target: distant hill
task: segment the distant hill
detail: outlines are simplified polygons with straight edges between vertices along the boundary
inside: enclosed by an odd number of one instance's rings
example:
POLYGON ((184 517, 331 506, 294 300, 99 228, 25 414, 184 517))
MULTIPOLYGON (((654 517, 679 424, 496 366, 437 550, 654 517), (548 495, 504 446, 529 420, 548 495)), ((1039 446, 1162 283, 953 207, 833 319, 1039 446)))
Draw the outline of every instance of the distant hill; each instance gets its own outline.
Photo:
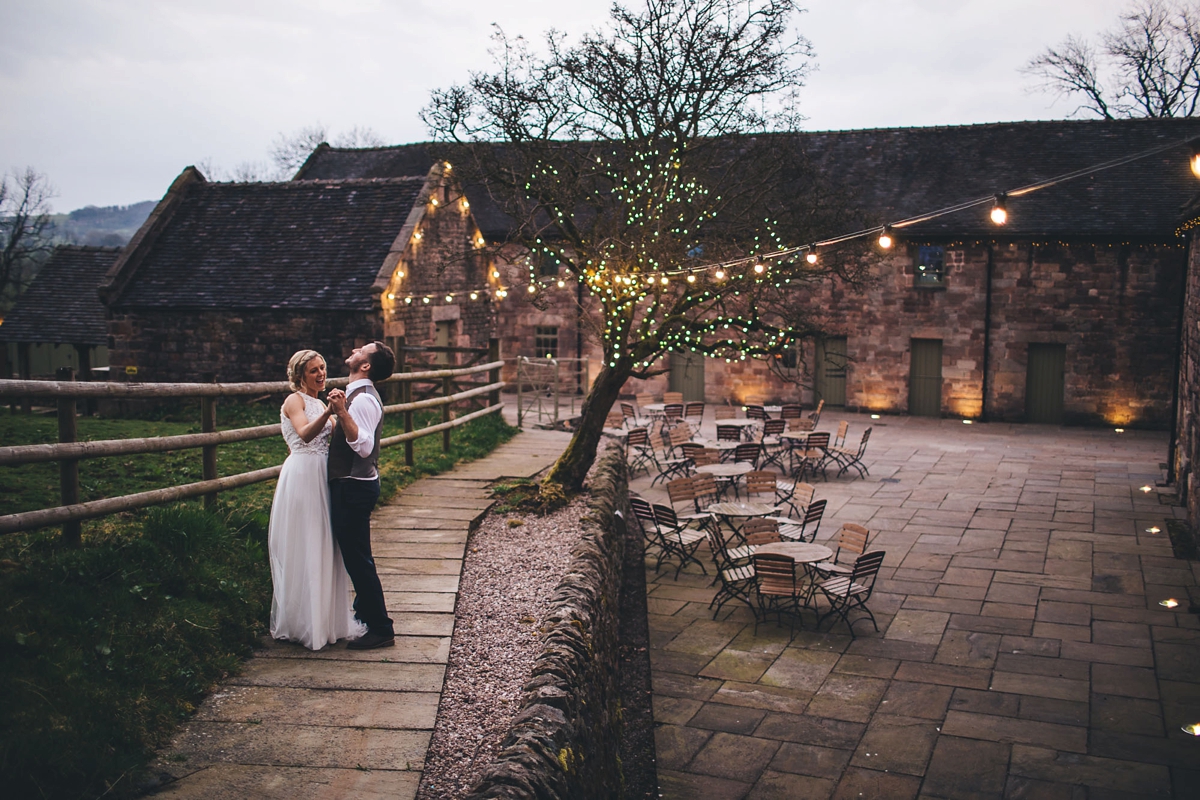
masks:
POLYGON ((107 246, 122 246, 130 240, 156 205, 156 201, 145 201, 125 206, 110 206, 106 207, 86 206, 68 213, 51 215, 51 235, 57 242, 84 245, 107 246))

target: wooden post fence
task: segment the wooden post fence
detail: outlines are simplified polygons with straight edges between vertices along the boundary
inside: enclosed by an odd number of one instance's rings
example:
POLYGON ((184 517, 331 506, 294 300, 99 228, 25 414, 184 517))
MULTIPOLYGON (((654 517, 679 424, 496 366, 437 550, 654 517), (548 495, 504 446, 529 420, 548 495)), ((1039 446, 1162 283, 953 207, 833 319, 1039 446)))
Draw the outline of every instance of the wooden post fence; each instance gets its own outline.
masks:
MULTIPOLYGON (((278 477, 280 466, 217 478, 216 449, 218 445, 280 436, 279 423, 224 431, 216 431, 216 402, 219 397, 283 394, 290 390, 286 382, 163 384, 134 384, 118 382, 77 382, 70 367, 59 371, 57 381, 0 380, 0 398, 55 397, 58 405, 59 442, 0 447, 0 465, 11 466, 58 461, 60 465, 61 506, 12 514, 0 514, 0 535, 61 524, 63 543, 78 544, 81 538, 81 521, 139 508, 203 496, 210 509, 217 493, 278 477), (197 397, 202 399, 202 433, 135 439, 77 442, 77 399, 99 398, 142 398, 197 397), (184 449, 202 449, 204 477, 203 481, 80 503, 79 464, 80 459, 162 452, 184 449)), ((454 393, 455 378, 484 374, 496 379, 501 364, 498 360, 466 367, 398 373, 386 380, 401 383, 404 403, 384 406, 385 414, 404 413, 405 433, 382 439, 381 448, 405 443, 406 463, 412 465, 412 444, 415 439, 442 432, 444 450, 449 450, 451 429, 503 409, 497 400, 503 384, 496 380, 454 393), (442 407, 442 422, 414 430, 414 411, 442 407), (457 402, 486 397, 490 401, 484 408, 452 418, 451 407, 457 402), (413 401, 412 382, 442 383, 442 391, 427 399, 413 401)), ((328 381, 328 388, 343 388, 348 381, 344 378, 328 381)))
MULTIPOLYGON (((79 473, 79 459, 63 459, 60 463, 60 489, 61 505, 68 506, 78 504, 80 500, 79 473)), ((58 437, 60 443, 73 443, 77 441, 76 401, 74 397, 59 397, 57 401, 58 421, 58 437)), ((62 542, 69 546, 78 546, 81 541, 81 522, 76 520, 64 523, 62 527, 62 542)), ((74 370, 70 367, 62 367, 57 370, 58 381, 69 382, 74 381, 74 370)))
MULTIPOLYGON (((217 425, 216 409, 217 397, 202 397, 201 402, 201 418, 202 433, 212 433, 216 431, 217 425)), ((202 447, 203 475, 203 481, 211 481, 217 479, 217 446, 213 444, 202 447)), ((204 507, 209 510, 215 509, 218 494, 214 491, 204 496, 204 507)), ((207 383, 216 383, 216 376, 212 373, 206 373, 203 380, 207 383)))

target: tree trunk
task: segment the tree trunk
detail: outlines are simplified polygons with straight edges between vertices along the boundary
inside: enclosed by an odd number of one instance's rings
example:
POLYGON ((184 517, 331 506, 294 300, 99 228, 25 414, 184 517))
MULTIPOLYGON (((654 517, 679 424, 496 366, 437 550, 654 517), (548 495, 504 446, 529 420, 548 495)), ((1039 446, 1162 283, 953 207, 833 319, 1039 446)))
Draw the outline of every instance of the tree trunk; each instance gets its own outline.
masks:
POLYGON ((545 481, 560 484, 569 492, 581 490, 587 473, 594 461, 606 418, 630 373, 628 368, 621 366, 615 368, 603 367, 582 406, 580 422, 570 442, 551 470, 545 481))

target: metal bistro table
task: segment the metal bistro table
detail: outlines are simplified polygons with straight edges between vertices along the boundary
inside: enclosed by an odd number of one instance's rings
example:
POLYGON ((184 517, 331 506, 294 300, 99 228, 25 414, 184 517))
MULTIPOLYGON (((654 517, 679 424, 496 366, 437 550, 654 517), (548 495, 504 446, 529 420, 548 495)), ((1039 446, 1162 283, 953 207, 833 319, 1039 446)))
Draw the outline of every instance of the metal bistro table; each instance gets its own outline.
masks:
POLYGON ((812 543, 794 542, 778 542, 758 546, 755 550, 756 554, 760 553, 781 555, 791 557, 794 563, 803 566, 809 585, 804 600, 804 605, 816 611, 815 603, 812 602, 815 594, 817 574, 812 570, 811 565, 828 560, 833 556, 833 552, 829 547, 812 543))
POLYGON ((725 492, 728 488, 733 488, 736 497, 740 497, 737 488, 737 483, 740 477, 754 470, 754 465, 748 462, 732 462, 697 466, 695 471, 712 474, 717 481, 719 494, 723 497, 725 492))

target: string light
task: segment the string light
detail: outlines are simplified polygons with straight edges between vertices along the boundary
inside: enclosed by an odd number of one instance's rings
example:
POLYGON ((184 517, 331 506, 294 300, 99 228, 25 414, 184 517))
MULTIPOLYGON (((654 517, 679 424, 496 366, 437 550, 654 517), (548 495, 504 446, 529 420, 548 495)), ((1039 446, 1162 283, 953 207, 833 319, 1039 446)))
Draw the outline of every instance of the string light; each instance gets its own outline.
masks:
POLYGON ((995 196, 994 205, 990 213, 990 217, 992 222, 997 225, 1005 225, 1008 218, 1006 207, 1006 194, 1000 193, 995 196))
POLYGON ((811 265, 816 264, 818 259, 817 255, 815 251, 809 251, 805 257, 807 263, 811 265))
POLYGON ((885 225, 879 237, 878 242, 879 246, 883 249, 889 249, 893 246, 892 229, 890 225, 885 225))

